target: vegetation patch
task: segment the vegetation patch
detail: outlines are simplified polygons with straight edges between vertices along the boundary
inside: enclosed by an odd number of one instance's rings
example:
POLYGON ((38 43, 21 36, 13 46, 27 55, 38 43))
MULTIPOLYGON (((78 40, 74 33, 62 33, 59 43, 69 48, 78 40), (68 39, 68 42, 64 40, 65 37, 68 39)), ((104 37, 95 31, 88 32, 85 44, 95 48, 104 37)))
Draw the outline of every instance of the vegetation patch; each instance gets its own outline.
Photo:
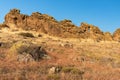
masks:
POLYGON ((22 32, 18 34, 24 37, 29 37, 34 38, 34 35, 31 33, 26 33, 22 32))
POLYGON ((62 70, 64 73, 68 73, 77 74, 84 74, 84 72, 76 68, 72 67, 63 67, 62 70))
POLYGON ((60 76, 57 74, 50 74, 49 76, 48 74, 48 79, 46 80, 60 80, 60 76))

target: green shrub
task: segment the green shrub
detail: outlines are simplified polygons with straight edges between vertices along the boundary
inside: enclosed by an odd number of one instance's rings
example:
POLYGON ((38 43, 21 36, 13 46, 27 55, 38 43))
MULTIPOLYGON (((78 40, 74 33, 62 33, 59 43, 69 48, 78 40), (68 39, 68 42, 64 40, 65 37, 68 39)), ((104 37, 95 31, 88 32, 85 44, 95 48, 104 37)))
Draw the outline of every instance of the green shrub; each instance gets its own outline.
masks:
POLYGON ((84 72, 76 68, 70 67, 65 67, 61 69, 63 70, 62 71, 65 73, 69 73, 76 74, 84 74, 84 72))
POLYGON ((24 37, 32 37, 33 39, 34 35, 31 33, 22 33, 24 32, 18 34, 24 37))
POLYGON ((60 76, 56 74, 52 74, 48 75, 48 80, 60 80, 60 76))
POLYGON ((63 67, 62 70, 64 73, 70 73, 71 72, 73 68, 71 67, 63 67))
POLYGON ((84 74, 84 72, 78 69, 74 68, 71 70, 71 73, 76 74, 80 74, 78 75, 84 74))

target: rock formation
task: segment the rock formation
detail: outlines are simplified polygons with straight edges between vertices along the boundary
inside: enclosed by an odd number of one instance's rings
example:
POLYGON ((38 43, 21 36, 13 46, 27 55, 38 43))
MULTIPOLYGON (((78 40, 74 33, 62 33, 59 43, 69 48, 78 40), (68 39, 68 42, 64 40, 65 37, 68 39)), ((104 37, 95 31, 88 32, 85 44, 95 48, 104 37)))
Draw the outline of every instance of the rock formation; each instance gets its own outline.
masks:
POLYGON ((4 23, 5 25, 10 27, 11 28, 20 28, 26 30, 31 30, 36 31, 42 33, 40 32, 53 36, 68 38, 72 38, 87 39, 93 39, 95 41, 112 41, 113 39, 117 41, 119 41, 120 29, 116 30, 113 36, 108 32, 105 33, 101 31, 98 27, 90 24, 85 23, 81 23, 80 27, 77 26, 73 24, 71 20, 67 20, 67 19, 60 21, 58 21, 52 17, 46 14, 44 14, 37 12, 32 13, 29 17, 29 15, 25 15, 20 13, 20 10, 16 9, 12 9, 5 17, 5 21, 4 23))
POLYGON ((11 27, 12 28, 17 28, 15 27, 20 28, 21 28, 25 30, 31 30, 38 31, 51 35, 55 36, 57 35, 59 36, 61 32, 61 29, 58 25, 58 24, 54 18, 49 16, 45 14, 42 14, 38 12, 32 13, 32 15, 30 16, 22 14, 20 14, 20 10, 16 9, 14 9, 10 11, 5 17, 5 24, 11 27))
POLYGON ((5 27, 9 28, 10 27, 5 24, 0 24, 0 29, 5 28, 5 27))
POLYGON ((116 41, 120 41, 120 28, 116 30, 113 34, 113 39, 116 41))
POLYGON ((10 57, 18 56, 17 60, 19 60, 20 62, 21 58, 22 58, 24 57, 25 61, 27 59, 31 59, 32 61, 32 59, 36 61, 40 61, 39 60, 44 58, 47 57, 47 52, 41 47, 43 46, 39 46, 39 45, 28 42, 23 41, 19 41, 15 43, 10 47, 9 53, 10 51, 9 56, 10 57))
POLYGON ((85 23, 81 23, 80 29, 79 32, 82 38, 86 39, 90 38, 89 39, 97 40, 96 41, 104 40, 104 35, 102 31, 97 27, 96 26, 85 23))
POLYGON ((113 39, 113 38, 110 32, 105 32, 104 35, 104 39, 107 41, 112 41, 113 39))

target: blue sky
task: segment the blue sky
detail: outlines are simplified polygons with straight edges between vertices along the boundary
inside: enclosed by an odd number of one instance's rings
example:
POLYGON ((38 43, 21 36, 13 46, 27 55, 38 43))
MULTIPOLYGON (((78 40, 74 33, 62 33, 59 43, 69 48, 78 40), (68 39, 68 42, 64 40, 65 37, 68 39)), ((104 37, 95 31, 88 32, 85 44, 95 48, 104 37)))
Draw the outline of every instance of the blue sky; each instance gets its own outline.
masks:
POLYGON ((82 22, 86 22, 90 24, 92 24, 99 27, 102 31, 106 32, 107 31, 113 32, 118 28, 120 28, 120 0, 0 0, 0 22, 2 23, 4 20, 4 15, 8 13, 10 9, 17 8, 21 10, 21 13, 30 15, 33 12, 37 12, 37 11, 41 13, 45 13, 50 15, 54 17, 59 21, 64 19, 68 19, 72 20, 72 21, 75 25, 80 26, 81 21, 82 22))

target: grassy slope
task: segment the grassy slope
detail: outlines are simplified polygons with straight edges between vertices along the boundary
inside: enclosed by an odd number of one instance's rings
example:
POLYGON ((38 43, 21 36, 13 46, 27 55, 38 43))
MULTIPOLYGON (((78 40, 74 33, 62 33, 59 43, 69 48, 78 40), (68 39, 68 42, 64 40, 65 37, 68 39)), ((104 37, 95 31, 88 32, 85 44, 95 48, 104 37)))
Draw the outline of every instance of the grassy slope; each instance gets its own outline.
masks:
POLYGON ((41 33, 42 37, 37 37, 38 33, 33 32, 29 32, 31 33, 36 37, 32 38, 29 38, 23 37, 20 35, 17 34, 22 32, 20 31, 14 31, 14 32, 2 30, 0 32, 0 42, 5 42, 7 43, 21 41, 28 41, 42 45, 46 50, 51 57, 51 59, 47 60, 42 60, 38 62, 28 62, 30 63, 18 62, 16 61, 11 58, 7 59, 6 55, 9 55, 9 48, 5 47, 1 47, 0 50, 0 79, 17 80, 21 80, 25 79, 30 80, 119 80, 120 78, 119 73, 120 75, 120 43, 114 42, 100 42, 98 43, 91 40, 85 41, 87 40, 71 39, 63 39, 42 34, 41 33), (51 66, 61 66, 63 69, 64 70, 56 74, 50 74, 48 73, 51 66), (66 73, 66 68, 68 71, 71 67, 73 71, 77 72, 76 69, 82 72, 85 72, 82 74, 74 73, 74 74, 70 72, 66 73), (64 45, 68 44, 67 45, 67 46, 64 45))

